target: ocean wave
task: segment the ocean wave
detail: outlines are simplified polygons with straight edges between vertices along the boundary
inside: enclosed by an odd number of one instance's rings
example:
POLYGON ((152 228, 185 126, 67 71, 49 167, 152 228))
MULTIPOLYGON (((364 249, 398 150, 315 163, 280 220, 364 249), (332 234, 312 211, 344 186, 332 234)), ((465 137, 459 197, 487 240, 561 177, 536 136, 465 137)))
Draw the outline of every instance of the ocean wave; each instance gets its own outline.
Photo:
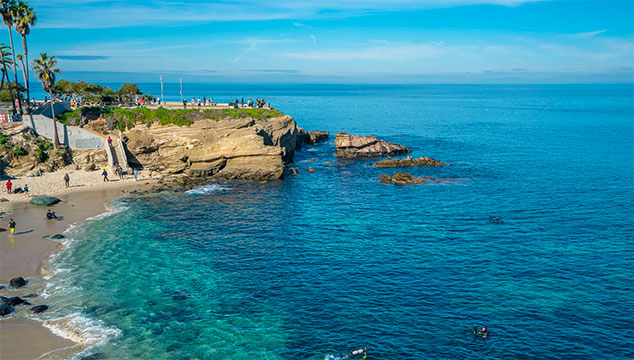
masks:
POLYGON ((186 194, 197 195, 201 195, 205 194, 212 193, 219 191, 229 190, 230 188, 229 187, 218 184, 209 184, 201 187, 194 188, 185 192, 186 194))
POLYGON ((74 313, 63 317, 44 321, 43 325, 55 334, 80 344, 92 345, 99 345, 108 341, 121 335, 121 330, 115 327, 107 327, 102 321, 89 318, 79 313, 74 313))

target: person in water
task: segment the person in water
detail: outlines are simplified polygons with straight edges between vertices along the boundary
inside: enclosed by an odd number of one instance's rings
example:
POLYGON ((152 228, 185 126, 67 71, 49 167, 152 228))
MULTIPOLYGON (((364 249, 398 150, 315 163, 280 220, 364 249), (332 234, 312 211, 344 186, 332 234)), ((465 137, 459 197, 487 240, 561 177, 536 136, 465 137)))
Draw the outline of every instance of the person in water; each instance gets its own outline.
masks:
POLYGON ((474 326, 474 335, 479 336, 480 336, 484 339, 488 338, 490 334, 486 326, 484 326, 480 329, 478 329, 478 326, 474 326))

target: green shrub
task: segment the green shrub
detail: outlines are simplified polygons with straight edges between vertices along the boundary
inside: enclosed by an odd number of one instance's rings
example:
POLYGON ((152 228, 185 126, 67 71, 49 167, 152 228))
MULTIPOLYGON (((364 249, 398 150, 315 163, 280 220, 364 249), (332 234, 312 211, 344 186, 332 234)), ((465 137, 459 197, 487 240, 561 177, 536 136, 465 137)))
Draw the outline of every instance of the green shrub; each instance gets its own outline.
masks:
POLYGON ((35 155, 37 159, 38 158, 40 162, 45 162, 48 158, 48 153, 39 148, 38 147, 35 151, 35 155))
POLYGON ((0 144, 6 144, 11 137, 11 136, 3 134, 0 134, 0 144))
POLYGON ((22 136, 24 140, 29 141, 31 140, 31 137, 25 133, 23 133, 22 136))
POLYGON ((16 144, 15 143, 13 150, 14 154, 17 156, 25 155, 27 154, 26 150, 21 147, 20 145, 16 144))

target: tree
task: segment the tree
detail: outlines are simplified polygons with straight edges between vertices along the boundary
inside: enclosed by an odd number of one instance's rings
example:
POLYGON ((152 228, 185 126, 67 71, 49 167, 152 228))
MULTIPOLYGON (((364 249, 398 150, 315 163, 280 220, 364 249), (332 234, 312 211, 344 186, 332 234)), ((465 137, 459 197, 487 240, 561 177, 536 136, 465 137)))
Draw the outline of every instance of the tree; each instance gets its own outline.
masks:
MULTIPOLYGON (((37 21, 37 17, 33 8, 27 3, 22 1, 18 1, 14 20, 16 31, 22 36, 22 44, 24 56, 24 63, 28 65, 28 56, 26 36, 30 34, 30 28, 35 25, 37 21)), ((24 81, 26 89, 27 104, 30 98, 29 77, 28 68, 23 68, 24 81)))
MULTIPOLYGON (((12 36, 12 28, 14 20, 14 16, 17 10, 17 2, 14 0, 1 0, 0 9, 0 15, 2 16, 3 22, 7 27, 9 32, 10 43, 13 60, 14 65, 16 60, 13 41, 12 36)), ((19 93, 16 88, 18 103, 20 109, 20 113, 22 113, 22 107, 21 98, 19 93)), ((17 70, 14 66, 14 76, 16 84, 18 83, 17 74, 17 70)))
POLYGON ((130 102, 134 100, 137 95, 141 95, 142 94, 139 89, 137 85, 133 83, 124 83, 121 87, 116 93, 120 98, 122 101, 126 102, 130 102))
POLYGON ((0 84, 0 89, 4 89, 4 81, 6 76, 8 90, 9 92, 14 114, 16 113, 15 101, 13 96, 13 92, 11 91, 9 75, 8 74, 8 70, 10 70, 14 64, 10 61, 10 55, 8 51, 9 47, 1 43, 0 44, 0 59, 2 63, 2 80, 0 84))
POLYGON ((62 72, 56 67, 57 61, 54 56, 48 57, 46 53, 40 53, 40 59, 34 60, 32 70, 34 70, 44 89, 48 93, 51 98, 51 108, 54 132, 54 138, 53 140, 54 148, 57 149, 59 145, 57 127, 57 123, 55 117, 54 105, 55 103, 52 90, 55 84, 55 74, 62 72))

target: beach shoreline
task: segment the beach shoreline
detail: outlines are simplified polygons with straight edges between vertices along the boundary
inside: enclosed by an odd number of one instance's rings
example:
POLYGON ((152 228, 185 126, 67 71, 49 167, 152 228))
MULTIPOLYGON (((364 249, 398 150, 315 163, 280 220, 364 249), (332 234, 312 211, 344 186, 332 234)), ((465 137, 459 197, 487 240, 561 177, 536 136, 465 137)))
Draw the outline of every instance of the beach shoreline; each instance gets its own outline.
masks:
MULTIPOLYGON (((44 277, 51 256, 63 250, 63 244, 49 239, 51 235, 63 233, 87 220, 109 212, 107 205, 114 199, 122 196, 131 191, 144 189, 155 183, 144 172, 137 182, 131 177, 121 180, 117 179, 110 182, 104 182, 98 172, 81 174, 82 179, 89 179, 81 185, 67 188, 61 186, 53 187, 45 194, 59 197, 63 201, 50 207, 38 207, 28 204, 29 196, 23 194, 1 195, 10 201, 0 203, 2 213, 0 221, 8 222, 11 217, 17 222, 15 236, 12 238, 7 231, 0 233, 0 283, 7 284, 11 278, 22 276, 30 283, 19 289, 13 289, 8 286, 0 291, 1 296, 21 296, 34 293, 40 295, 46 284, 44 277), (58 220, 46 220, 46 213, 49 208, 62 218, 58 220)), ((0 359, 36 359, 53 352, 74 347, 79 343, 55 333, 42 322, 28 319, 18 314, 27 310, 17 307, 18 312, 0 320, 0 359)), ((53 173, 49 173, 40 178, 21 178, 12 180, 19 185, 27 183, 34 193, 42 194, 50 179, 62 179, 66 171, 58 171, 53 173)), ((45 300, 39 296, 28 300, 34 304, 46 304, 45 300)), ((70 179, 80 177, 81 171, 77 171, 70 179)))

